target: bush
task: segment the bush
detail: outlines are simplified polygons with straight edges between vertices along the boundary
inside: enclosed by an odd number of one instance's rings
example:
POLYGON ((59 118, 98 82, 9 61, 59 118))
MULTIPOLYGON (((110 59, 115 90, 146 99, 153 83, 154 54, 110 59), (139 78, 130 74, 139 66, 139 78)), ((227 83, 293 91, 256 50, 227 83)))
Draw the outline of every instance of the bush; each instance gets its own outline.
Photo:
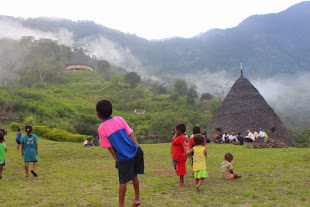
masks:
POLYGON ((62 130, 54 128, 50 128, 47 126, 34 126, 33 129, 33 131, 36 135, 41 136, 47 139, 55 141, 64 142, 82 142, 85 140, 85 136, 84 135, 76 134, 71 133, 65 130, 62 130))
POLYGON ((11 123, 10 125, 10 129, 13 131, 17 131, 17 130, 22 128, 21 124, 17 123, 11 123))

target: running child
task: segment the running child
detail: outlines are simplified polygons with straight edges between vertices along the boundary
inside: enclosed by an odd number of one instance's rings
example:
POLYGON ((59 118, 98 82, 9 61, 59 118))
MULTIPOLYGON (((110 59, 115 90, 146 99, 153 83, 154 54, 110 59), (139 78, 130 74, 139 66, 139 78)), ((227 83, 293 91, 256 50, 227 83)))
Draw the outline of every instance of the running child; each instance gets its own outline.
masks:
POLYGON ((221 170, 222 179, 226 179, 241 178, 241 176, 237 175, 239 174, 233 172, 233 167, 231 162, 233 159, 233 155, 230 153, 226 153, 224 158, 225 160, 225 161, 221 163, 220 172, 221 170))
POLYGON ((193 155, 193 168, 194 176, 196 179, 196 185, 197 191, 200 191, 200 187, 202 184, 204 180, 204 178, 207 178, 208 176, 206 164, 207 155, 207 151, 203 144, 204 142, 204 137, 201 135, 198 134, 194 136, 194 147, 190 149, 191 150, 187 152, 188 157, 193 155))
POLYGON ((174 137, 173 138, 172 145, 175 147, 173 151, 173 161, 175 162, 176 168, 176 172, 179 177, 180 175, 180 180, 179 184, 174 187, 184 187, 184 175, 186 175, 186 158, 187 160, 186 151, 186 138, 184 135, 186 128, 185 124, 178 124, 176 127, 176 132, 174 137))
POLYGON ((21 136, 22 136, 20 129, 21 128, 18 128, 16 136, 16 139, 15 139, 17 143, 18 144, 17 149, 19 149, 21 136))
POLYGON ((1 132, 0 134, 0 179, 2 179, 2 174, 3 166, 5 166, 5 154, 7 151, 6 144, 4 142, 4 136, 1 132))
POLYGON ((105 99, 101 99, 96 106, 97 117, 103 121, 98 128, 98 134, 100 139, 101 147, 104 148, 108 148, 108 149, 116 162, 116 167, 118 170, 120 187, 119 185, 119 207, 124 207, 125 198, 127 183, 132 180, 133 185, 135 193, 135 199, 131 205, 133 206, 137 206, 141 204, 140 196, 139 191, 139 183, 138 174, 144 174, 144 163, 143 152, 138 143, 138 142, 133 134, 133 131, 122 117, 116 116, 115 117, 111 116, 112 112, 112 104, 109 100, 105 99))
POLYGON ((38 176, 35 170, 36 170, 38 158, 38 139, 36 135, 32 133, 32 126, 30 125, 26 125, 25 130, 27 134, 22 137, 20 141, 21 143, 21 149, 22 155, 24 158, 26 175, 24 176, 29 177, 29 162, 33 162, 33 167, 31 171, 31 172, 35 178, 36 177, 38 176))
MULTIPOLYGON (((201 133, 200 127, 196 126, 194 126, 192 132, 192 136, 190 138, 188 145, 188 146, 191 150, 195 145, 193 141, 194 136, 198 134, 202 134, 201 133)), ((189 155, 190 159, 190 163, 193 170, 193 160, 192 155, 194 154, 191 154, 189 155)), ((206 141, 204 139, 203 146, 207 145, 206 144, 206 141)), ((194 177, 194 171, 192 171, 192 177, 194 177)))

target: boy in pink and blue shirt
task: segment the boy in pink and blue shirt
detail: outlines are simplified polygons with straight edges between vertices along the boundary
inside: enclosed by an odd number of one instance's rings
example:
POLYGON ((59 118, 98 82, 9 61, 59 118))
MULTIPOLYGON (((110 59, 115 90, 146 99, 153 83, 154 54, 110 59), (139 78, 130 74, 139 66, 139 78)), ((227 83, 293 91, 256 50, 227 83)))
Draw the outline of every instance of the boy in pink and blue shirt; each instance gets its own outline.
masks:
POLYGON ((135 199, 131 206, 137 206, 141 204, 139 193, 139 182, 137 174, 144 174, 144 165, 143 152, 140 147, 134 135, 133 136, 133 131, 122 117, 116 116, 115 117, 111 116, 112 112, 112 104, 109 100, 105 99, 101 99, 96 105, 96 109, 98 118, 102 119, 103 121, 98 128, 98 134, 100 139, 101 147, 104 148, 108 148, 108 149, 116 162, 116 168, 118 169, 120 186, 119 189, 119 206, 124 206, 125 195, 127 183, 132 180, 135 192, 135 199))

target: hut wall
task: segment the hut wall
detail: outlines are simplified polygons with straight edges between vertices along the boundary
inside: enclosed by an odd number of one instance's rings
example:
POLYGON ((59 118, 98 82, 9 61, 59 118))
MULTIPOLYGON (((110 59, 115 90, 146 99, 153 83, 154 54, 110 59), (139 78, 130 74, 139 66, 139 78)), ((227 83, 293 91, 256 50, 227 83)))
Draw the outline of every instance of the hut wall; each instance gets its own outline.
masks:
POLYGON ((87 65, 70 65, 66 67, 67 72, 68 71, 72 71, 85 70, 93 71, 94 69, 91 67, 87 65))

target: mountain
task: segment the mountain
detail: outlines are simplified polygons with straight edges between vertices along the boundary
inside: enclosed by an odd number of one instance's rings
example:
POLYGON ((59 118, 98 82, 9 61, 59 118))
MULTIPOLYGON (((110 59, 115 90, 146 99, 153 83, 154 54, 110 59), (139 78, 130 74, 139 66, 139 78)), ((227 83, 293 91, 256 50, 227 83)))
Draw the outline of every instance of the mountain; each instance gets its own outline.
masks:
POLYGON ((213 95, 224 95, 239 75, 240 63, 243 63, 245 76, 250 80, 289 128, 308 128, 310 124, 310 116, 308 104, 310 101, 308 81, 310 77, 310 46, 309 42, 310 36, 310 2, 306 1, 295 5, 280 13, 261 15, 254 15, 247 18, 234 28, 224 29, 214 29, 191 38, 174 38, 152 41, 130 34, 123 33, 89 21, 74 21, 63 19, 39 18, 30 19, 0 16, 0 79, 13 79, 22 74, 32 75, 26 68, 31 68, 33 73, 37 71, 35 57, 43 55, 39 62, 48 67, 40 68, 46 70, 46 79, 54 79, 61 75, 47 70, 52 66, 55 71, 64 70, 62 66, 68 63, 73 55, 70 49, 82 46, 87 54, 104 60, 101 65, 105 65, 106 60, 114 66, 120 66, 128 71, 135 71, 143 76, 154 79, 171 86, 175 79, 183 79, 196 85, 200 94, 209 92, 213 95), (32 36, 37 39, 34 43, 36 54, 29 52, 29 43, 34 38, 22 36, 32 36), (28 61, 31 56, 33 61, 28 61))
MULTIPOLYGON (((66 43, 71 43, 80 42, 92 53, 117 65, 148 75, 156 75, 162 78, 171 75, 181 73, 189 74, 205 70, 212 72, 225 71, 237 78, 236 70, 238 70, 241 61, 246 69, 246 74, 256 77, 261 76, 266 77, 286 73, 290 74, 305 71, 309 71, 310 65, 310 44, 308 44, 310 35, 310 25, 308 21, 310 18, 310 2, 306 1, 295 5, 282 12, 274 14, 258 15, 250 16, 242 22, 236 27, 228 29, 214 29, 201 34, 192 38, 174 38, 155 41, 151 41, 102 26, 90 21, 81 21, 75 22, 63 19, 54 19, 44 18, 28 19, 7 17, 1 16, 0 23, 10 20, 11 24, 18 22, 24 28, 47 33, 59 34, 65 30, 67 34, 72 41, 63 41, 66 43)), ((63 38, 63 35, 58 35, 59 39, 63 38)))

